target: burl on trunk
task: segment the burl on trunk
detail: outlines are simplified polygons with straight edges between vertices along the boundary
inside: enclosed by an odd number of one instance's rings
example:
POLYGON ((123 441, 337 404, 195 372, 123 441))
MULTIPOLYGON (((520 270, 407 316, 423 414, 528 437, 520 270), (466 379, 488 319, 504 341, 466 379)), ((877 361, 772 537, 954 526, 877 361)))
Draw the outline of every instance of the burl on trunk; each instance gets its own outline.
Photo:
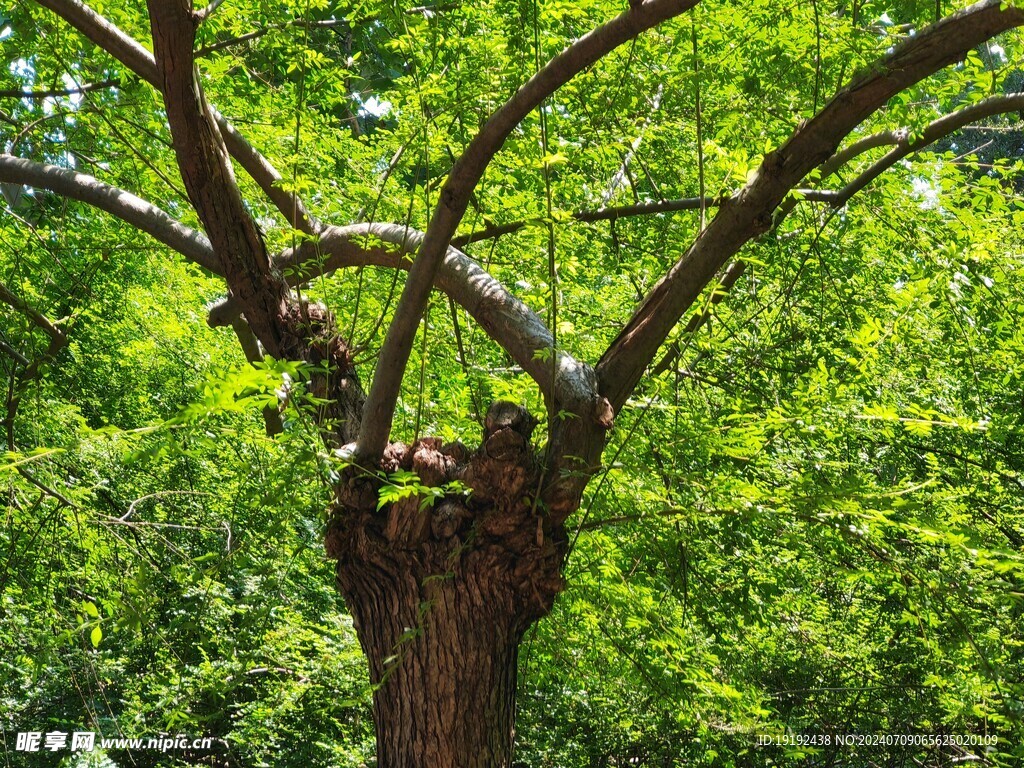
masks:
POLYGON ((514 728, 518 646, 527 627, 548 612, 563 583, 560 573, 567 542, 562 524, 554 526, 535 501, 543 473, 529 440, 535 422, 521 407, 498 402, 489 410, 482 446, 472 453, 460 443, 442 445, 439 439, 424 438, 411 447, 391 443, 380 465, 385 472, 414 471, 423 485, 438 488, 457 480, 471 492, 450 494, 430 505, 414 496, 378 508, 380 479, 353 469, 340 487, 325 542, 328 554, 337 560, 337 581, 354 618, 356 629, 370 666, 380 768, 505 768, 511 759, 514 728))

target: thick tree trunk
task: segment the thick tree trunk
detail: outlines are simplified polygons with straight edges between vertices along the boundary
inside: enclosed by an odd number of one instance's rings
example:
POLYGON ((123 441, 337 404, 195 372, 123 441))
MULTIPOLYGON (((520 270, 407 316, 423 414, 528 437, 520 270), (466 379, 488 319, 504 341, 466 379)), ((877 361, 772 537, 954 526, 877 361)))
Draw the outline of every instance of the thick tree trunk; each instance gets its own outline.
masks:
POLYGON ((393 443, 384 456, 383 469, 415 471, 423 485, 437 488, 456 480, 472 490, 468 498, 456 490, 426 507, 420 497, 410 497, 378 508, 380 480, 354 473, 338 491, 338 503, 326 539, 327 553, 338 560, 337 581, 351 611, 375 687, 374 702, 379 768, 507 768, 511 760, 514 729, 518 646, 528 626, 550 611, 555 596, 562 588, 561 567, 567 542, 561 525, 555 527, 532 499, 540 486, 541 472, 528 441, 533 419, 507 404, 496 404, 490 415, 483 446, 471 455, 461 444, 443 445, 437 439, 423 439, 411 448, 393 443))
POLYGON ((377 726, 378 764, 379 768, 429 766, 433 768, 502 768, 509 766, 514 728, 518 645, 529 620, 511 610, 507 601, 496 595, 485 573, 476 574, 470 581, 438 575, 426 584, 410 569, 400 566, 397 573, 363 570, 359 578, 346 577, 346 596, 370 665, 371 680, 377 687, 374 694, 374 718, 377 726))

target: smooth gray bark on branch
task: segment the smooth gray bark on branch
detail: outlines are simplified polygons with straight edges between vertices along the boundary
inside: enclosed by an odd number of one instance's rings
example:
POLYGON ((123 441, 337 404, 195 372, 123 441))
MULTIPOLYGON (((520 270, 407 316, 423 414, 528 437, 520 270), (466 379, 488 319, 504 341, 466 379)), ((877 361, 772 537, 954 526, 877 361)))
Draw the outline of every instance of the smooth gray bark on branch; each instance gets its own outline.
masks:
MULTIPOLYGON (((54 12, 85 36, 159 91, 161 87, 159 74, 152 54, 127 34, 79 0, 34 0, 40 5, 54 12)), ((282 177, 266 158, 251 146, 222 114, 211 107, 228 151, 274 204, 285 219, 293 227, 308 234, 314 233, 319 226, 296 195, 281 188, 282 177)))
MULTIPOLYGON (((631 4, 629 10, 579 39, 550 61, 493 114, 466 148, 450 172, 397 306, 385 339, 363 413, 357 452, 364 461, 376 462, 387 445, 402 378, 418 326, 426 306, 436 273, 467 207, 469 198, 490 162, 515 127, 550 95, 580 72, 620 45, 662 22, 681 14, 695 5, 698 0, 648 0, 631 4)), ((592 419, 608 420, 606 407, 597 401, 592 419)))
POLYGON ((208 239, 202 234, 181 223, 159 208, 127 191, 104 183, 91 176, 71 170, 24 159, 0 153, 0 182, 23 185, 48 190, 64 197, 80 201, 110 213, 153 237, 202 267, 218 275, 223 274, 219 258, 215 255, 208 239))
POLYGON ((906 41, 834 97, 814 118, 800 125, 785 144, 766 155, 754 178, 720 207, 717 215, 681 258, 649 294, 603 356, 597 367, 602 393, 618 410, 625 402, 679 318, 689 308, 725 262, 748 242, 771 227, 773 213, 802 178, 833 155, 840 143, 854 128, 899 92, 965 56, 971 49, 999 33, 1024 23, 1024 13, 1019 8, 1003 7, 999 0, 984 0, 937 22, 906 41))
MULTIPOLYGON (((435 276, 434 287, 449 296, 469 313, 485 332, 509 354, 537 383, 543 393, 553 392, 561 407, 581 417, 595 418, 596 378, 592 368, 560 350, 556 351, 557 363, 553 382, 551 360, 543 355, 552 348, 552 333, 537 314, 506 290, 503 285, 464 253, 449 246, 435 276)), ((346 227, 327 227, 314 247, 311 242, 283 252, 274 262, 293 284, 304 282, 312 277, 344 267, 372 265, 394 268, 410 269, 412 263, 408 257, 420 247, 424 237, 423 232, 398 224, 365 223, 346 227)))
MULTIPOLYGON (((568 411, 589 411, 594 386, 592 369, 563 352, 559 352, 558 378, 552 384, 550 363, 542 362, 534 353, 551 347, 551 333, 540 318, 467 255, 450 247, 436 277, 436 287, 465 309, 477 322, 546 392, 554 390, 568 411)), ((214 274, 223 276, 223 269, 206 236, 174 219, 161 209, 131 193, 76 171, 0 154, 0 182, 31 186, 91 205, 122 220, 214 274)), ((411 262, 408 258, 421 244, 424 233, 398 224, 375 223, 326 228, 316 246, 309 242, 295 250, 287 249, 273 261, 292 286, 300 285, 317 275, 325 274, 340 268, 370 265, 407 270, 411 262)), ((211 310, 210 325, 233 325, 242 309, 231 299, 211 310)))

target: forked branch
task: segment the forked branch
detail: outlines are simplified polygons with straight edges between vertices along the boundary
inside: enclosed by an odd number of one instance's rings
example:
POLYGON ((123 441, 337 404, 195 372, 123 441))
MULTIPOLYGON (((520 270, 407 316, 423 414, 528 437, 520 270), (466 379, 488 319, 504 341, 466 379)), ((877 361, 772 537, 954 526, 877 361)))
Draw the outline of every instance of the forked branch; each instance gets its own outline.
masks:
MULTIPOLYGON (((894 149, 872 164, 840 190, 795 190, 778 209, 773 222, 776 227, 795 207, 800 200, 825 202, 835 209, 841 208, 858 192, 901 159, 921 150, 978 120, 1024 109, 1024 94, 1017 93, 991 97, 935 120, 915 136, 907 129, 880 132, 864 137, 838 152, 817 168, 816 175, 821 182, 830 177, 855 158, 872 149, 894 145, 894 149)), ((746 264, 741 260, 736 260, 730 265, 710 300, 711 305, 718 304, 743 272, 746 264)), ((672 344, 651 372, 655 377, 667 370, 680 350, 679 340, 672 344)), ((684 339, 701 327, 711 317, 709 308, 692 316, 681 335, 684 339)))
MULTIPOLYGON (((449 246, 435 277, 434 287, 446 294, 467 311, 487 334, 506 351, 519 366, 535 380, 543 393, 553 393, 561 408, 583 418, 595 419, 610 427, 611 412, 602 412, 596 393, 596 377, 592 368, 560 350, 555 351, 557 359, 554 369, 548 355, 553 345, 552 334, 541 318, 475 262, 456 248, 449 246)), ((347 227, 328 227, 315 246, 306 243, 297 250, 287 250, 274 261, 293 285, 308 280, 314 272, 319 275, 344 267, 371 265, 407 269, 411 267, 409 256, 421 246, 425 233, 397 224, 360 224, 347 227)))
POLYGON ((302 355, 294 347, 295 335, 287 321, 289 299, 287 285, 273 269, 261 232, 243 202, 221 134, 195 73, 194 46, 198 21, 191 9, 191 0, 148 0, 156 63, 175 155, 180 173, 190 200, 205 228, 215 253, 219 256, 228 285, 239 301, 254 333, 273 355, 280 357, 297 358, 302 355))
POLYGON ((895 133, 890 143, 895 145, 893 149, 873 163, 839 191, 831 204, 835 207, 841 207, 883 173, 902 159, 921 150, 977 120, 1003 113, 1024 111, 1024 92, 986 98, 971 106, 936 119, 918 134, 912 135, 906 130, 895 133))
MULTIPOLYGON (((436 287, 465 309, 480 325, 482 329, 537 381, 543 392, 554 391, 565 409, 578 414, 591 412, 595 385, 593 370, 560 351, 557 381, 551 382, 551 362, 543 362, 537 353, 551 348, 551 333, 537 314, 507 291, 503 285, 462 252, 450 247, 436 277, 436 287)), ((26 185, 94 206, 122 220, 214 274, 224 276, 223 266, 205 235, 182 224, 162 210, 131 193, 79 172, 0 154, 0 183, 26 185)), ((307 242, 296 250, 288 249, 274 259, 274 268, 283 273, 290 286, 297 286, 340 268, 371 265, 407 270, 411 263, 409 256, 417 251, 424 233, 398 224, 375 223, 326 228, 317 243, 307 242)), ((210 311, 211 325, 233 325, 242 309, 237 301, 232 298, 210 311)))
MULTIPOLYGON (((697 0, 649 0, 630 3, 630 9, 576 41, 542 68, 491 116, 454 165, 448 177, 401 296, 383 345, 372 385, 368 395, 359 432, 358 454, 371 463, 378 459, 386 447, 403 375, 421 317, 426 306, 436 273, 467 207, 469 198, 492 159, 515 128, 550 95, 580 72, 622 44, 664 21, 681 14, 696 4, 697 0)), ((606 418, 606 408, 600 405, 591 417, 597 420, 606 418)))

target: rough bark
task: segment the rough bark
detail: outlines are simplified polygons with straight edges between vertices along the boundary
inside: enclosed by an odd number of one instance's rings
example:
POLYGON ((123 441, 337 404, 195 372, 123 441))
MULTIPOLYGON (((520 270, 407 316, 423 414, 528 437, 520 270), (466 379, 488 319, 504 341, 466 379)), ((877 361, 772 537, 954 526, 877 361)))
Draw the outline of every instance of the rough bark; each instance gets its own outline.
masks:
MULTIPOLYGON (((53 11, 99 47, 123 64, 136 75, 159 89, 161 78, 153 55, 115 25, 79 0, 35 0, 39 5, 53 11)), ((292 226, 308 234, 312 234, 319 229, 319 224, 310 216, 301 200, 281 186, 282 178, 270 162, 245 140, 223 116, 213 109, 211 113, 223 135, 226 148, 258 185, 292 226)))
POLYGON ((318 417, 327 444, 342 445, 356 438, 355 425, 364 399, 349 350, 337 334, 332 316, 322 307, 292 300, 288 284, 272 264, 259 228, 243 202, 215 114, 208 106, 194 66, 194 45, 198 19, 188 0, 150 0, 148 4, 153 35, 155 60, 179 170, 191 203, 203 223, 232 295, 237 301, 252 331, 269 352, 279 358, 305 361, 311 365, 311 394, 328 402, 318 417))
POLYGON ((327 553, 337 560, 337 582, 353 615, 359 639, 368 658, 374 693, 378 768, 503 768, 509 765, 514 731, 517 647, 527 627, 550 610, 555 596, 562 588, 561 568, 566 548, 566 533, 533 501, 542 472, 528 440, 535 422, 522 408, 499 402, 490 409, 482 445, 471 454, 462 444, 443 445, 430 437, 410 446, 390 444, 381 462, 384 471, 415 471, 424 485, 438 487, 457 479, 472 491, 469 496, 454 492, 428 506, 415 496, 377 508, 379 481, 355 470, 341 487, 326 539, 327 553))
MULTIPOLYGON (((528 626, 548 612, 563 585, 561 572, 567 545, 563 521, 577 509, 583 489, 598 466, 613 412, 623 404, 670 330, 723 264, 748 240, 767 229, 779 204, 812 168, 828 161, 847 134, 891 96, 952 61, 975 45, 1024 20, 1021 12, 992 0, 962 11, 901 46, 876 69, 858 79, 765 160, 756 178, 735 196, 722 201, 720 213, 642 305, 595 371, 565 355, 554 368, 539 365, 536 351, 551 348, 551 335, 537 318, 449 244, 473 190, 507 135, 556 88, 620 43, 695 4, 689 0, 632 1, 624 15, 576 42, 546 66, 488 121, 449 174, 385 344, 371 405, 364 410, 351 358, 324 308, 296 303, 241 199, 227 155, 244 158, 272 200, 282 201, 269 169, 206 102, 194 68, 195 15, 188 0, 149 0, 155 57, 77 0, 40 0, 163 91, 176 155, 184 184, 209 236, 209 242, 144 203, 80 175, 46 168, 43 178, 125 218, 225 275, 235 302, 264 346, 275 355, 313 364, 312 393, 333 403, 318 414, 332 444, 359 442, 359 452, 385 472, 415 471, 424 488, 442 488, 456 480, 472 491, 468 497, 451 487, 430 505, 415 495, 379 506, 383 475, 353 466, 338 488, 325 543, 370 664, 380 768, 508 766, 513 738, 517 647, 528 626), (542 385, 555 418, 543 461, 529 443, 533 420, 517 407, 500 404, 489 413, 481 446, 475 451, 427 438, 410 447, 387 443, 397 388, 426 299, 438 276, 464 295, 461 301, 542 385), (556 410, 568 404, 571 415, 561 420, 556 410)), ((321 252, 347 259, 351 231, 328 230, 320 240, 321 252)), ((688 200, 595 213, 593 219, 687 207, 688 200)), ((351 259, 395 260, 394 253, 369 247, 351 259)), ((3 160, 0 165, 22 175, 39 170, 3 160)), ((409 230, 401 231, 401 247, 408 249, 409 230)))

